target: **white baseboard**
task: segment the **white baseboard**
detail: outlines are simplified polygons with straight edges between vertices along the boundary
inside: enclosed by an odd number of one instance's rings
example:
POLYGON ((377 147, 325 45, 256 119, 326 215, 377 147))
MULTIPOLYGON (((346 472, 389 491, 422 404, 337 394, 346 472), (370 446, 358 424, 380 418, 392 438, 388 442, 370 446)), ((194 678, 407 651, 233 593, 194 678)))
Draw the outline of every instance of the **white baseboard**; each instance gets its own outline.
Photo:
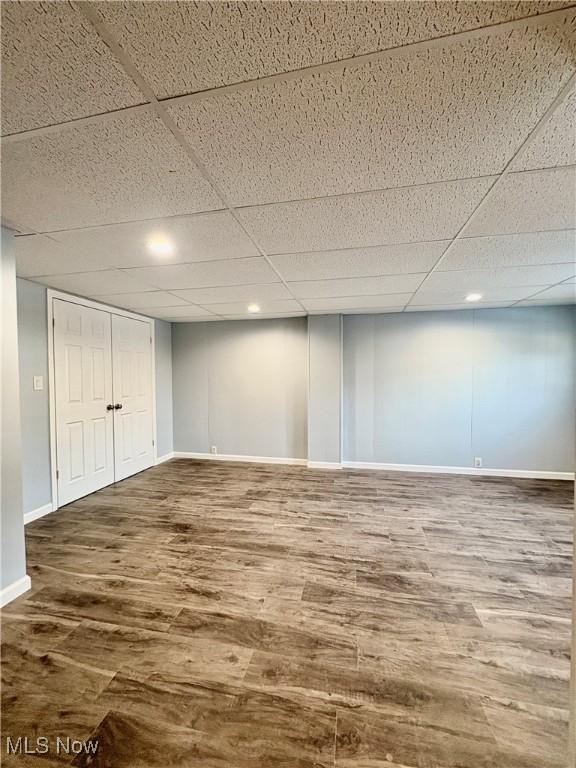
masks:
POLYGON ((29 576, 25 575, 0 591, 0 607, 3 607, 15 599, 31 589, 31 580, 29 576))
POLYGON ((343 465, 339 462, 329 462, 307 461, 307 467, 313 469, 338 470, 342 469, 343 465))
POLYGON ((274 464, 296 465, 307 466, 307 459, 291 458, 265 457, 255 456, 233 455, 187 452, 182 452, 174 451, 174 458, 188 458, 205 460, 224 461, 253 463, 274 464))
POLYGON ((44 505, 28 512, 24 513, 24 523, 25 525, 50 513, 53 511, 53 505, 50 501, 50 503, 44 505))
POLYGON ((169 453, 162 455, 164 456, 156 457, 153 464, 157 465, 163 463, 170 460, 174 458, 175 456, 174 452, 169 453))
POLYGON ((449 474, 457 474, 516 478, 537 479, 575 480, 575 474, 568 472, 558 472, 543 470, 523 470, 444 466, 378 463, 345 461, 341 464, 344 468, 407 472, 449 474))
MULTIPOLYGON (((558 472, 543 470, 524 470, 481 468, 425 465, 395 464, 345 461, 341 463, 333 462, 317 462, 296 458, 286 458, 217 454, 176 451, 161 458, 162 462, 171 458, 187 458, 205 460, 306 466, 312 469, 338 470, 343 468, 406 472, 441 474, 454 474, 518 478, 537 479, 575 480, 575 474, 568 472, 558 472)), ((160 464, 160 459, 155 461, 160 464)))

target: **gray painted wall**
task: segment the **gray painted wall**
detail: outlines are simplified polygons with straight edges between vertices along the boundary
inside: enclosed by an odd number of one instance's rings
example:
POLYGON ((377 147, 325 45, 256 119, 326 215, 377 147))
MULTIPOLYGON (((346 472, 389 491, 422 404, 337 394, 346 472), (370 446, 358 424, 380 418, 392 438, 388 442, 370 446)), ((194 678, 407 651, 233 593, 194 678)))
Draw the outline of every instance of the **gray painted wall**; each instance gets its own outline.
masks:
POLYGON ((1 543, 0 588, 4 589, 26 575, 22 494, 18 358, 16 280, 13 241, 12 235, 2 227, 0 285, 1 308, 0 313, 1 345, 1 389, 0 416, 1 438, 1 516, 1 543))
POLYGON ((22 444, 23 498, 24 512, 28 512, 50 503, 51 499, 49 399, 48 380, 48 345, 46 302, 46 290, 42 285, 18 278, 17 283, 18 313, 18 331, 22 444), (44 389, 39 391, 33 389, 33 378, 36 374, 44 377, 44 389))
POLYGON ((571 307, 539 307, 457 312, 415 313, 346 316, 344 322, 344 458, 351 461, 472 467, 476 456, 481 457, 486 468, 563 471, 574 471, 574 393, 575 359, 574 340, 576 311, 571 307))
POLYGON ((305 317, 286 319, 174 324, 173 339, 174 451, 208 453, 211 446, 216 446, 220 454, 290 458, 307 458, 307 325, 305 317))
POLYGON ((155 324, 156 406, 157 438, 157 454, 160 458, 173 451, 173 409, 172 386, 172 324, 156 319, 155 324))
POLYGON ((341 451, 341 407, 342 321, 341 315, 325 315, 323 316, 309 316, 308 321, 309 345, 309 391, 308 414, 308 457, 309 461, 339 463, 341 451))
MULTIPOLYGON (((488 468, 574 471, 574 309, 569 306, 456 312, 355 315, 344 317, 344 460, 471 467, 477 455, 488 468)), ((158 456, 177 451, 205 453, 215 444, 221 454, 306 458, 315 461, 339 461, 340 425, 339 316, 309 317, 309 340, 306 318, 184 324, 155 323, 158 456)), ((18 299, 24 512, 51 502, 50 482, 45 287, 18 279, 18 299), (33 391, 32 376, 45 375, 45 390, 33 391)))

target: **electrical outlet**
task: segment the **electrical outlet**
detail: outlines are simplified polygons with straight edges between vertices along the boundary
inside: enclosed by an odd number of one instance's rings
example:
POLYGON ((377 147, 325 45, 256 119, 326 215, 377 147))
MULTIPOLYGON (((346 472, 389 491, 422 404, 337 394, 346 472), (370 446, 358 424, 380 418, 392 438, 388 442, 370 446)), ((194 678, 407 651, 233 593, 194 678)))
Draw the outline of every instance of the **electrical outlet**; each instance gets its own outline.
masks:
POLYGON ((482 466, 482 458, 480 457, 475 457, 474 462, 475 469, 476 468, 481 468, 482 466))
POLYGON ((210 454, 217 454, 217 446, 211 446, 210 452, 212 453, 210 454))

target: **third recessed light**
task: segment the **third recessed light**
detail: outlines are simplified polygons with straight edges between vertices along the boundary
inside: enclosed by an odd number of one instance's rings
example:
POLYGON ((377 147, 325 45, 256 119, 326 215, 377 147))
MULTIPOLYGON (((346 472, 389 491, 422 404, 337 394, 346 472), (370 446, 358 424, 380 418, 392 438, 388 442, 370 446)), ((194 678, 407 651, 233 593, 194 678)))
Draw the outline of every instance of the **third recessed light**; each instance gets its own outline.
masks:
POLYGON ((173 254, 174 250, 174 245, 168 238, 160 234, 152 235, 147 242, 147 246, 150 252, 158 256, 168 256, 173 254))

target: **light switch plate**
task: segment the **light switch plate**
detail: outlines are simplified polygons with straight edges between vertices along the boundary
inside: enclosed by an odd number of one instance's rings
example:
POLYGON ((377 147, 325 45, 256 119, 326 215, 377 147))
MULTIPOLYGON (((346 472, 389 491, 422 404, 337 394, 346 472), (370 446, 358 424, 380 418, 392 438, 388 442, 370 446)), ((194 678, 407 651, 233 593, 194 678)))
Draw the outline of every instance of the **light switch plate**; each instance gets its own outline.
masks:
POLYGON ((34 376, 33 379, 33 386, 34 390, 43 390, 44 387, 43 382, 43 376, 34 376))

